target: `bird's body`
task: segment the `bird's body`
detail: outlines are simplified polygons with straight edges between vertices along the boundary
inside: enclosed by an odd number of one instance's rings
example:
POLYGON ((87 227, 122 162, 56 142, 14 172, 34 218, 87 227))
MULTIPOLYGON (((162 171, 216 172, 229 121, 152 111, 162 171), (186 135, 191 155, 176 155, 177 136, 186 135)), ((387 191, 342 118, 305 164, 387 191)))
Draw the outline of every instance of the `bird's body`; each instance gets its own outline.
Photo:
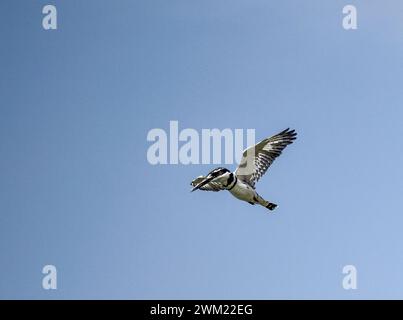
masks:
POLYGON ((232 195, 240 200, 245 201, 253 205, 258 203, 272 211, 278 206, 262 198, 255 190, 255 184, 260 178, 265 173, 276 157, 280 155, 282 151, 287 145, 292 143, 296 138, 296 134, 294 130, 287 129, 270 138, 265 139, 254 146, 244 150, 241 162, 235 172, 230 172, 228 169, 220 167, 213 170, 206 176, 200 176, 193 180, 191 184, 193 187, 192 191, 198 190, 211 191, 215 191, 228 190, 232 195))
POLYGON ((239 199, 250 203, 250 202, 254 202, 254 200, 256 197, 256 192, 252 187, 238 179, 237 183, 234 186, 229 192, 235 197, 239 199))

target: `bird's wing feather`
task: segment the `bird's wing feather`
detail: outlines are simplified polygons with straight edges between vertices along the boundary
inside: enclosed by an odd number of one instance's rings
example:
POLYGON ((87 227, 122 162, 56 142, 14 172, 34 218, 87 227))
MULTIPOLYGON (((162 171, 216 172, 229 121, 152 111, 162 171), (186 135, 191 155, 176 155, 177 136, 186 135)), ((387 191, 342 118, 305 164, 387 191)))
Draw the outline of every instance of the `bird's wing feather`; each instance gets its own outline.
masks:
MULTIPOLYGON (((225 187, 219 183, 211 181, 210 182, 200 188, 200 190, 207 191, 212 191, 217 192, 223 190, 225 190, 225 187)), ((191 185, 194 187, 201 182, 207 177, 204 176, 200 176, 196 178, 191 182, 191 185)))
POLYGON ((235 172, 236 176, 243 181, 254 187, 256 182, 262 177, 274 161, 282 152, 285 147, 293 142, 296 138, 296 131, 287 129, 269 138, 267 138, 255 145, 244 150, 240 164, 235 172))

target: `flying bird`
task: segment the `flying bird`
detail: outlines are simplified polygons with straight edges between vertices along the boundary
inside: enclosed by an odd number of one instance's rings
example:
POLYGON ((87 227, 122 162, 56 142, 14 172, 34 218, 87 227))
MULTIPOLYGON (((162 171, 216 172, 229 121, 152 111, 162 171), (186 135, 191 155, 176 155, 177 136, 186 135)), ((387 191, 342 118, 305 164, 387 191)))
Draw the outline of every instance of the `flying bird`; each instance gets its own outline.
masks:
POLYGON ((255 189, 255 185, 258 181, 265 173, 274 161, 280 155, 287 145, 292 144, 298 134, 293 130, 287 129, 248 148, 243 151, 241 162, 238 167, 234 172, 222 167, 217 168, 208 173, 207 176, 199 176, 190 183, 193 187, 192 192, 196 190, 211 191, 217 192, 223 190, 228 190, 234 196, 239 199, 247 202, 253 205, 258 204, 263 206, 270 210, 274 210, 278 205, 266 200, 259 195, 255 189))

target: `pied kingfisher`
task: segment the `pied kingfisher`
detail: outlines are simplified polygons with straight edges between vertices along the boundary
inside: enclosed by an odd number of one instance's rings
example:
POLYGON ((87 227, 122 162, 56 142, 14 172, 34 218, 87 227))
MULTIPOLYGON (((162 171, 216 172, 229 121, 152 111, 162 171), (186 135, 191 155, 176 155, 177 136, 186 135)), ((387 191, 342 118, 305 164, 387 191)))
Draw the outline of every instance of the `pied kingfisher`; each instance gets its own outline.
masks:
POLYGON ((248 148, 243 151, 241 162, 237 169, 232 173, 228 169, 220 167, 213 170, 206 176, 199 176, 190 183, 193 187, 192 192, 199 189, 206 191, 215 191, 228 190, 234 196, 239 199, 247 202, 253 205, 259 204, 271 210, 275 209, 277 205, 262 198, 255 190, 255 184, 264 174, 277 157, 279 156, 284 148, 295 140, 297 135, 295 130, 287 129, 269 138, 267 138, 253 146, 248 148))

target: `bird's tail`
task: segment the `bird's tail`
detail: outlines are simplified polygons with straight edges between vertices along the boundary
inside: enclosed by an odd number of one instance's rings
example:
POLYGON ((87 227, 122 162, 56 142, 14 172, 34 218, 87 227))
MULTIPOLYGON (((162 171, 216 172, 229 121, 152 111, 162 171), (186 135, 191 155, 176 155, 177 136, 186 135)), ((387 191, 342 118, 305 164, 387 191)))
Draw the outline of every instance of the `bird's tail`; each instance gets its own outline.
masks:
POLYGON ((276 204, 269 202, 268 203, 265 207, 268 209, 272 211, 273 210, 277 207, 277 204, 276 204))
POLYGON ((254 200, 258 203, 271 211, 274 210, 277 206, 277 204, 271 202, 266 200, 259 195, 260 194, 256 194, 254 198, 254 200))

